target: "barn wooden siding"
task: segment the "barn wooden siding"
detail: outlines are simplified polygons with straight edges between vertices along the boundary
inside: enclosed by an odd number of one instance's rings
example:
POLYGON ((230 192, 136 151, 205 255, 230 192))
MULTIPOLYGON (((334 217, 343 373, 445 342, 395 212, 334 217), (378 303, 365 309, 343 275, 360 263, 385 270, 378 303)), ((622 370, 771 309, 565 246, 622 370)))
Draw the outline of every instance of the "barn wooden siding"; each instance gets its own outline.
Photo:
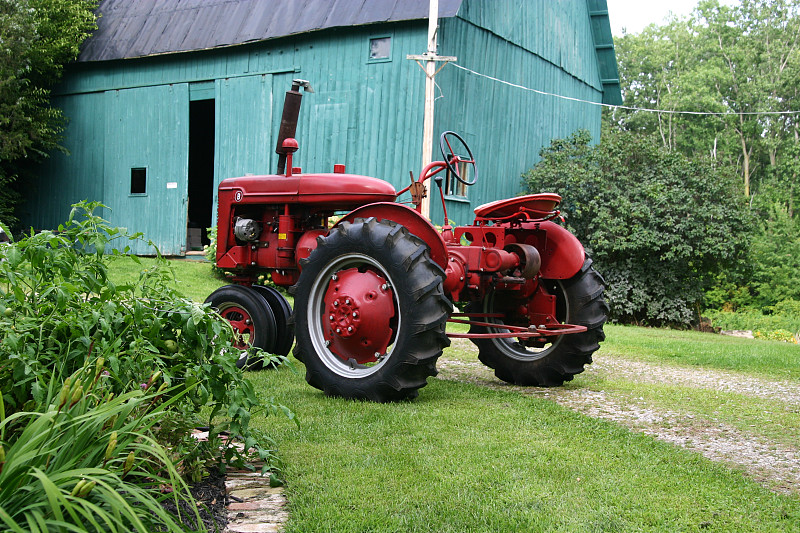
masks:
MULTIPOLYGON (((599 106, 537 94, 469 73, 448 65, 436 78, 443 95, 437 102, 435 131, 452 130, 460 132, 474 152, 479 168, 479 182, 469 189, 466 198, 450 197, 447 201, 448 218, 460 223, 472 222, 474 208, 483 203, 521 194, 521 175, 539 161, 539 150, 554 138, 565 137, 580 128, 589 130, 595 140, 599 140, 601 115, 599 106)), ((458 64, 486 75, 529 88, 594 102, 602 102, 603 95, 587 5, 583 2, 556 2, 509 0, 507 9, 493 9, 487 2, 465 2, 457 17, 440 21, 440 55, 458 57, 458 64)), ((433 202, 432 220, 442 223, 441 202, 433 202)), ((434 153, 441 158, 438 145, 434 153)))
MULTIPOLYGON (((30 192, 29 223, 36 228, 54 227, 68 215, 71 203, 85 198, 101 200, 112 209, 106 215, 113 224, 143 233, 167 255, 185 252, 189 99, 215 99, 215 188, 225 177, 276 172, 275 142, 285 92, 294 78, 309 79, 316 93, 305 93, 297 136, 301 146, 294 163, 306 172, 331 172, 335 163, 345 163, 348 172, 379 177, 401 187, 406 185, 409 170, 420 171, 424 78, 416 64, 405 59, 406 54, 420 53, 424 42, 424 21, 353 29, 337 29, 234 48, 119 61, 75 65, 55 100, 71 121, 64 143, 70 155, 55 153, 45 167, 37 189, 30 192), (368 61, 369 39, 376 36, 392 36, 391 61, 368 61), (130 195, 130 168, 147 167, 148 187, 147 196, 130 195)), ((153 253, 144 243, 133 247, 135 253, 153 253)))
MULTIPOLYGON (((113 224, 144 233, 167 255, 185 253, 189 181, 188 168, 190 101, 214 100, 214 206, 218 182, 228 177, 276 172, 275 140, 285 93, 294 78, 309 79, 316 93, 305 93, 297 135, 300 147, 294 162, 306 172, 331 172, 335 163, 344 163, 350 173, 370 175, 387 180, 399 189, 408 184, 409 172, 420 173, 425 73, 406 54, 420 54, 426 49, 427 21, 421 20, 323 30, 223 48, 72 65, 55 98, 70 121, 64 142, 71 155, 54 153, 42 172, 42 177, 28 193, 29 224, 37 228, 54 227, 67 217, 71 203, 84 199, 100 200, 112 209, 105 214, 113 224), (386 36, 393 40, 389 60, 369 61, 369 38, 386 36), (148 182, 146 195, 130 194, 131 168, 146 168, 148 182)), ((606 97, 596 51, 598 18, 591 9, 603 0, 494 0, 490 1, 464 0, 456 17, 440 18, 439 54, 457 56, 459 65, 524 86, 598 103, 606 97)), ((471 222, 476 205, 519 194, 521 174, 537 162, 540 148, 583 127, 599 140, 601 111, 597 106, 553 98, 514 88, 446 65, 437 77, 434 159, 439 159, 438 133, 446 129, 461 132, 476 154, 480 172, 479 183, 463 198, 448 198, 448 217, 460 224, 471 222)), ((438 224, 443 221, 437 190, 432 190, 432 220, 438 224)), ((153 251, 141 243, 132 250, 142 255, 153 251)), ((601 12, 601 29, 608 25, 601 12)))

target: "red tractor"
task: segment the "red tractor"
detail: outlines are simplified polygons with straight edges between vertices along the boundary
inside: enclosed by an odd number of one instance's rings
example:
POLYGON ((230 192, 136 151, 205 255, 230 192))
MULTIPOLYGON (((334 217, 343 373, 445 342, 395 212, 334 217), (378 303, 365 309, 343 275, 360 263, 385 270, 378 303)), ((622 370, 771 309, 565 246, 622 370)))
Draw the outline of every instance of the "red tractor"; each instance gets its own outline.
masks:
POLYGON ((305 364, 308 383, 330 395, 384 402, 413 398, 436 371, 436 361, 453 338, 468 338, 478 347, 480 361, 494 369, 498 379, 518 385, 557 386, 581 372, 602 340, 607 311, 603 297, 604 283, 577 238, 555 222, 561 198, 555 194, 536 194, 502 200, 479 206, 473 224, 454 228, 445 223, 440 231, 419 213, 426 182, 433 177, 442 197, 442 177, 445 172, 468 187, 476 182, 477 171, 471 150, 455 132, 443 132, 440 141, 443 160, 427 165, 416 180, 400 192, 384 180, 345 173, 344 165, 335 165, 333 173, 305 174, 293 166, 293 154, 299 149, 295 136, 301 98, 300 88, 310 89, 307 82, 295 80, 287 93, 276 151, 280 156, 276 175, 238 177, 222 181, 218 193, 217 267, 234 273, 234 284, 220 288, 206 299, 236 329, 242 353, 239 366, 257 367, 262 363, 251 347, 286 356, 295 341, 294 356, 305 364), (257 285, 258 278, 268 273, 274 285, 289 287, 294 296, 294 312, 278 290, 257 285), (470 325, 468 333, 446 333, 447 321, 470 325), (399 195, 410 192, 413 208, 395 202, 399 195))

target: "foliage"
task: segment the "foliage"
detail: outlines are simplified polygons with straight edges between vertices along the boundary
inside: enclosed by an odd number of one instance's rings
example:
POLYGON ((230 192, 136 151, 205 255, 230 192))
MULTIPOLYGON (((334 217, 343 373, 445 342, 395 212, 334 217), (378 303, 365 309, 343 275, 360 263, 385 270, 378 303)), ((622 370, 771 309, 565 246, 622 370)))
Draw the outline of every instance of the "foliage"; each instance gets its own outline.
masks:
POLYGON ((709 310, 704 313, 711 319, 714 326, 729 330, 752 330, 763 338, 772 338, 789 341, 800 339, 800 299, 787 299, 771 306, 767 306, 762 309, 747 308, 734 311, 709 310))
POLYGON ((204 255, 207 261, 214 263, 216 262, 217 231, 217 226, 212 226, 214 227, 207 228, 207 234, 211 244, 204 246, 204 255))
POLYGON ((638 34, 628 34, 614 40, 626 106, 659 110, 659 112, 616 109, 610 119, 625 130, 655 136, 665 148, 677 150, 689 156, 702 155, 718 156, 736 152, 737 146, 729 145, 728 138, 722 135, 725 125, 720 118, 712 116, 683 115, 679 112, 700 110, 712 112, 724 112, 726 107, 718 101, 716 90, 707 83, 709 76, 721 67, 715 63, 702 60, 696 33, 691 25, 684 21, 673 19, 663 26, 650 25, 638 34))
POLYGON ((619 109, 605 115, 616 128, 656 137, 664 146, 693 158, 709 155, 718 167, 734 168, 741 178, 740 190, 748 197, 753 214, 761 220, 755 226, 747 266, 721 272, 706 296, 706 306, 719 309, 736 309, 771 306, 786 298, 800 298, 800 233, 796 206, 800 180, 800 128, 796 114, 780 112, 800 109, 800 4, 795 0, 746 0, 730 5, 714 0, 701 0, 689 19, 672 19, 662 26, 651 25, 638 34, 629 34, 615 40, 625 104, 635 108, 656 108, 664 112, 619 109), (679 114, 684 111, 722 113, 718 115, 679 114))
POLYGON ((690 161, 679 153, 661 148, 657 139, 618 131, 608 134, 601 145, 591 146, 588 132, 579 132, 564 140, 556 140, 541 152, 542 162, 523 176, 530 192, 556 191, 564 198, 561 207, 568 226, 584 244, 607 282, 606 298, 614 320, 638 323, 688 325, 694 320, 705 289, 719 271, 740 261, 747 242, 747 216, 742 199, 736 192, 732 177, 705 160, 690 161))
POLYGON ((627 130, 657 135, 665 147, 678 150, 688 156, 711 155, 719 164, 737 168, 742 180, 742 192, 746 195, 769 192, 771 182, 780 177, 784 184, 791 183, 788 196, 771 196, 772 200, 782 199, 792 203, 798 180, 796 154, 800 138, 796 116, 791 114, 763 114, 800 109, 800 5, 794 0, 744 0, 736 5, 722 5, 716 0, 702 0, 689 19, 673 19, 663 26, 651 25, 639 34, 625 35, 615 41, 626 105, 632 107, 665 110, 657 113, 644 111, 616 110, 611 118, 617 124, 627 130), (673 111, 725 113, 721 115, 672 114, 673 111))
POLYGON ((229 282, 232 277, 231 273, 220 268, 216 265, 217 235, 217 227, 215 226, 207 228, 207 234, 210 241, 209 245, 204 246, 204 255, 207 261, 212 262, 212 273, 216 279, 229 282))
POLYGON ((784 342, 798 343, 797 337, 790 331, 782 329, 767 331, 760 331, 758 330, 754 332, 754 337, 757 339, 772 340, 784 342))
POLYGON ((752 305, 758 307, 774 305, 785 299, 800 300, 800 220, 796 220, 789 216, 787 209, 780 205, 773 205, 768 211, 766 216, 759 224, 759 230, 755 235, 750 253, 751 261, 754 266, 751 285, 753 296, 752 305))
POLYGON ((8 417, 4 416, 0 400, 0 441, 5 457, 0 462, 0 520, 4 531, 24 532, 73 531, 183 531, 187 529, 160 505, 164 499, 188 502, 195 515, 187 520, 203 528, 196 511, 197 506, 166 451, 152 438, 152 429, 159 424, 165 411, 171 407, 164 399, 165 385, 159 379, 153 379, 148 390, 135 390, 116 396, 101 357, 88 361, 59 387, 52 381, 45 399, 32 411, 20 411, 8 417), (173 487, 171 493, 160 491, 165 486, 173 487))
POLYGON ((64 64, 77 58, 80 45, 96 27, 96 18, 93 11, 97 4, 97 0, 0 0, 0 219, 9 224, 14 223, 13 208, 19 198, 11 187, 19 177, 25 173, 30 162, 45 156, 46 152, 55 149, 64 124, 61 111, 49 105, 50 89, 60 79, 64 64))
MULTIPOLYGON (((164 397, 176 399, 169 406, 170 425, 184 430, 171 436, 170 444, 179 446, 176 452, 189 458, 189 462, 206 455, 197 451, 185 431, 196 425, 210 425, 213 447, 222 431, 230 432, 265 461, 265 469, 278 467, 268 439, 250 427, 250 418, 257 413, 291 413, 283 406, 262 403, 235 364, 239 354, 230 344, 233 333, 229 325, 206 307, 181 297, 172 286, 174 281, 167 263, 160 256, 153 266, 143 271, 135 283, 116 285, 108 279, 107 249, 122 248, 126 239, 141 237, 125 235, 92 212, 101 204, 85 202, 74 207, 67 223, 56 232, 44 231, 0 248, 0 390, 9 411, 31 410, 45 401, 52 382, 81 368, 88 359, 103 357, 109 372, 108 385, 115 395, 138 389, 154 379, 161 379, 168 388, 164 397)), ((228 445, 221 459, 241 464, 245 455, 228 445)), ((179 465, 188 471, 189 463, 179 465)))

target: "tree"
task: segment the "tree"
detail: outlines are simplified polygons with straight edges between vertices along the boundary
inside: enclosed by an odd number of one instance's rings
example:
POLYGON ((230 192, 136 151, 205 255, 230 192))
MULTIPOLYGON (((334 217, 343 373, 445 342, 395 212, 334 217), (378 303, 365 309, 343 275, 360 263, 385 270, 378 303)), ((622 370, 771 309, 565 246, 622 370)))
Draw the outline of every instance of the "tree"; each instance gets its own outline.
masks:
POLYGON ((715 0, 704 0, 696 9, 700 42, 705 43, 708 53, 720 55, 724 66, 714 81, 720 98, 735 115, 727 123, 739 140, 745 196, 750 196, 754 156, 765 155, 769 165, 777 165, 777 149, 794 127, 788 115, 748 114, 761 112, 770 113, 784 110, 793 102, 788 98, 787 89, 792 91, 798 80, 797 59, 800 52, 800 19, 796 0, 742 0, 740 5, 732 7, 722 6, 715 0))
POLYGON ((659 111, 640 111, 617 110, 614 114, 615 122, 625 130, 657 135, 664 147, 682 152, 688 156, 701 155, 714 155, 717 151, 718 140, 726 125, 719 118, 690 115, 681 113, 700 109, 715 112, 727 111, 718 98, 716 90, 706 82, 722 64, 702 55, 695 28, 686 21, 673 18, 665 26, 650 25, 639 34, 628 34, 615 40, 621 80, 627 106, 659 111))
POLYGON ((569 227, 584 244, 607 282, 606 298, 613 318, 619 321, 652 324, 688 325, 694 321, 703 302, 703 294, 718 273, 741 262, 747 247, 749 222, 744 198, 737 192, 735 176, 713 165, 709 158, 690 160, 680 153, 662 148, 659 137, 613 131, 604 137, 602 145, 591 146, 588 132, 579 132, 565 140, 556 140, 541 152, 542 162, 523 176, 530 192, 554 190, 563 196, 561 208, 569 227))
POLYGON ((754 266, 750 287, 753 295, 752 303, 755 307, 762 308, 775 305, 784 300, 791 299, 800 301, 800 223, 792 219, 785 206, 778 204, 770 207, 767 215, 759 223, 759 231, 755 234, 750 252, 751 261, 754 266))
POLYGON ((727 115, 678 115, 621 110, 613 115, 617 124, 630 131, 659 134, 663 145, 690 156, 711 154, 720 164, 735 166, 741 174, 744 195, 749 197, 776 172, 775 168, 790 159, 785 154, 800 141, 796 114, 772 114, 800 108, 800 4, 797 0, 743 0, 736 6, 721 5, 717 0, 702 0, 689 19, 673 19, 664 26, 651 25, 640 34, 626 35, 617 40, 621 79, 627 105, 640 108, 655 108, 668 111, 700 111, 727 115))
POLYGON ((0 0, 0 219, 8 225, 16 221, 13 212, 19 197, 12 186, 31 163, 46 157, 47 152, 57 148, 64 121, 62 113, 49 105, 50 90, 60 79, 64 65, 77 57, 80 45, 96 27, 96 17, 93 11, 97 4, 97 0, 0 0))

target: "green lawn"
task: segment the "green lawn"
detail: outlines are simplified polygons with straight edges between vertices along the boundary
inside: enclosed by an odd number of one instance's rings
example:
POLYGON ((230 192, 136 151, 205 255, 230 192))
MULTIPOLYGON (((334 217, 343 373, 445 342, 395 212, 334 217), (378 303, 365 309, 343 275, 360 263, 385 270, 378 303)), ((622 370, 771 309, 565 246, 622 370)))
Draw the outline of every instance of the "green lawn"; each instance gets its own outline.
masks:
MULTIPOLYGON (((199 302, 203 302, 215 289, 226 284, 225 281, 213 277, 211 263, 204 261, 189 259, 173 259, 169 262, 175 274, 177 289, 185 296, 199 302)), ((142 257, 139 264, 124 255, 111 259, 109 277, 116 284, 138 279, 139 273, 144 269, 152 267, 157 262, 155 258, 142 257)))
MULTIPOLYGON (((294 360, 295 372, 287 368, 250 374, 259 392, 291 407, 300 419, 300 427, 283 418, 254 416, 253 421, 276 439, 285 464, 290 517, 286 532, 423 531, 800 531, 800 498, 774 494, 739 473, 700 456, 608 422, 582 416, 545 399, 432 378, 415 401, 385 405, 329 398, 305 384, 303 365, 294 360)), ((775 378, 800 379, 800 349, 795 345, 728 338, 707 334, 608 325, 602 354, 662 364, 732 369, 775 378)), ((210 278, 210 264, 184 261, 173 263, 182 290, 200 302, 222 282, 210 278)), ((649 385, 625 392, 626 383, 594 383, 582 374, 569 387, 610 387, 614 393, 648 395, 651 400, 678 406, 687 394, 649 385)), ((770 431, 796 434, 797 413, 777 422, 770 431)), ((744 402, 731 411, 730 418, 756 416, 760 406, 744 402)), ((710 398, 696 397, 698 408, 715 409, 710 398)))
POLYGON ((602 349, 606 353, 644 361, 695 366, 703 366, 720 369, 733 370, 756 374, 767 377, 800 380, 800 345, 776 341, 745 339, 698 332, 624 326, 607 325, 605 329, 607 337, 602 349))
POLYGON ((301 376, 283 369, 252 374, 257 387, 293 407, 300 419, 300 428, 278 418, 256 420, 276 438, 287 467, 287 488, 291 511, 288 532, 337 531, 700 531, 796 531, 800 522, 800 499, 773 494, 738 473, 688 452, 610 423, 582 416, 551 402, 518 394, 432 379, 415 402, 383 405, 328 398, 307 386, 301 376))

